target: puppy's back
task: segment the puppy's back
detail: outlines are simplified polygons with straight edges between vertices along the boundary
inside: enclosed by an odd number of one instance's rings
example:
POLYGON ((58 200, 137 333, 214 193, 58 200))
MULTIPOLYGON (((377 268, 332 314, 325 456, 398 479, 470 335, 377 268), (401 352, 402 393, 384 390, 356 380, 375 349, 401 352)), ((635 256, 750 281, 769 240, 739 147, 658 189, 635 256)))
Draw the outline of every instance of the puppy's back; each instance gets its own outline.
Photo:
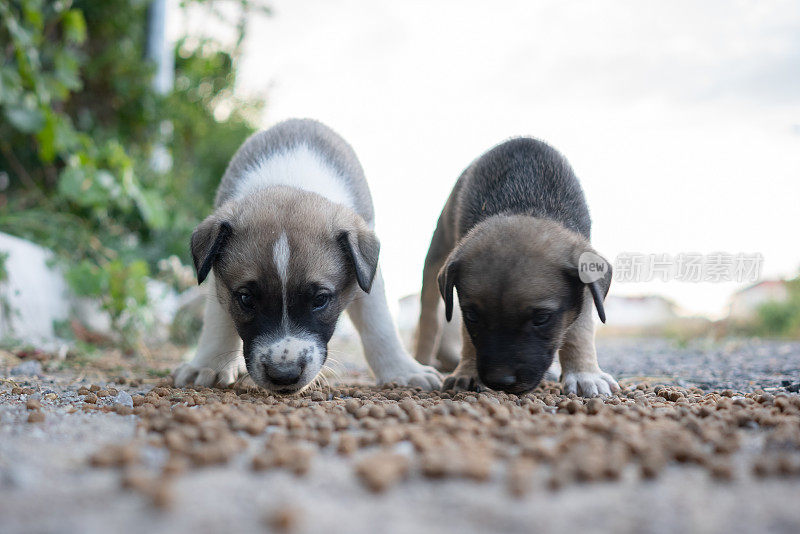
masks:
POLYGON ((554 220, 585 237, 590 238, 591 221, 584 194, 579 182, 567 160, 556 150, 544 142, 531 138, 514 138, 493 148, 472 163, 461 175, 452 194, 454 225, 458 230, 459 236, 465 235, 472 227, 489 217, 500 214, 521 214, 554 220))
POLYGON ((216 195, 215 207, 242 193, 244 180, 258 181, 260 185, 282 185, 291 186, 321 194, 334 201, 350 206, 369 223, 373 222, 374 215, 370 192, 360 163, 352 147, 339 135, 326 125, 311 119, 289 119, 270 128, 253 134, 239 149, 230 162, 223 177, 216 195), (253 180, 253 174, 261 170, 270 161, 277 158, 283 158, 278 172, 268 177, 262 176, 260 180, 253 180))

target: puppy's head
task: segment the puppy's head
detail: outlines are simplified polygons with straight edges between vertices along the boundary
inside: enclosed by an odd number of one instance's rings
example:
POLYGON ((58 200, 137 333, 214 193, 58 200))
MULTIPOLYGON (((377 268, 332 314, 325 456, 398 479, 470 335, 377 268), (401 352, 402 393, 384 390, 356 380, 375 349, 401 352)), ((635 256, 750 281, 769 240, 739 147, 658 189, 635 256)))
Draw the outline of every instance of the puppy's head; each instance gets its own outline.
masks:
POLYGON ((243 342, 244 357, 250 377, 259 385, 274 392, 289 393, 300 391, 318 375, 327 357, 327 346, 339 316, 355 296, 358 287, 369 293, 377 267, 379 243, 374 233, 360 216, 348 208, 331 202, 316 194, 283 187, 274 187, 246 198, 226 203, 199 225, 192 236, 191 248, 200 283, 213 268, 218 300, 228 312, 243 342))
POLYGON ((453 306, 453 288, 457 289, 464 324, 475 348, 479 378, 483 384, 493 389, 514 393, 527 392, 537 385, 550 365, 568 330, 580 313, 587 290, 593 297, 600 316, 604 321, 603 300, 610 284, 611 274, 608 264, 603 278, 588 284, 581 280, 579 269, 581 255, 586 252, 594 253, 586 239, 553 221, 521 216, 503 216, 489 218, 470 231, 451 253, 439 274, 439 287, 445 302, 447 320, 451 318, 453 306))

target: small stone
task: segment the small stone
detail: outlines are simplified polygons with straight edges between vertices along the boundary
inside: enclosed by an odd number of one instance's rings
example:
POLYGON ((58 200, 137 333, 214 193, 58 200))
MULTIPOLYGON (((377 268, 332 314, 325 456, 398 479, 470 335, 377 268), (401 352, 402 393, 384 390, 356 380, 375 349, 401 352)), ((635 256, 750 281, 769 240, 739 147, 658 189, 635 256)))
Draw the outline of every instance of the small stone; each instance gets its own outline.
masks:
POLYGON ((133 399, 131 395, 124 391, 119 391, 114 398, 114 404, 126 406, 133 408, 134 404, 133 399))
POLYGON ((85 403, 94 404, 98 403, 98 399, 96 395, 89 393, 91 394, 86 395, 83 399, 85 403))
POLYGON ((39 400, 31 398, 29 398, 26 403, 26 408, 29 410, 37 410, 41 409, 41 404, 39 400))

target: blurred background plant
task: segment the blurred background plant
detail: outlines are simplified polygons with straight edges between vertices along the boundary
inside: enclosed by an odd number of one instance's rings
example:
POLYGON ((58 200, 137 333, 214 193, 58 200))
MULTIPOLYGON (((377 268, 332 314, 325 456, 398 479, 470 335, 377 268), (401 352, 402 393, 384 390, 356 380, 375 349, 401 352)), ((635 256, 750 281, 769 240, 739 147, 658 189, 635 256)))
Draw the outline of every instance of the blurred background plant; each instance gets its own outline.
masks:
POLYGON ((184 37, 175 48, 174 87, 165 93, 153 89, 154 64, 145 57, 148 0, 0 0, 0 171, 0 228, 3 232, 29 239, 54 251, 64 266, 68 283, 78 295, 97 298, 128 347, 136 346, 147 324, 147 278, 165 270, 164 280, 180 287, 175 258, 188 260, 187 245, 192 228, 211 208, 214 191, 230 157, 258 122, 263 99, 244 100, 234 93, 236 65, 247 28, 247 17, 254 11, 267 12, 265 5, 253 0, 182 0, 180 11, 203 8, 234 32, 234 43, 226 44, 214 38, 184 37))
POLYGON ((786 281, 787 295, 785 300, 765 302, 758 309, 749 334, 753 335, 771 337, 800 337, 800 275, 791 280, 786 281))

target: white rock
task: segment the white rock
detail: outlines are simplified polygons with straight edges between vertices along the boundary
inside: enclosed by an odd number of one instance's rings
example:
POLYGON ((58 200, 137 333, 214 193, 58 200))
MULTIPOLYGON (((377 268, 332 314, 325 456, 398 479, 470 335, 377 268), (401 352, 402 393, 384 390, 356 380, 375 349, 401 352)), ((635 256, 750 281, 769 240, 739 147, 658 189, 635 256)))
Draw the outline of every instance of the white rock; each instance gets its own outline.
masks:
POLYGON ((7 306, 0 306, 0 339, 10 337, 38 346, 52 346, 56 338, 53 326, 54 321, 63 321, 69 317, 69 293, 67 284, 61 272, 50 265, 53 255, 50 251, 20 238, 0 233, 0 254, 9 254, 5 262, 5 269, 8 275, 8 279, 0 283, 0 297, 7 306), (3 312, 4 308, 11 311, 6 316, 3 312))
POLYGON ((114 399, 114 403, 123 405, 133 407, 133 401, 131 395, 124 391, 119 391, 114 399))

